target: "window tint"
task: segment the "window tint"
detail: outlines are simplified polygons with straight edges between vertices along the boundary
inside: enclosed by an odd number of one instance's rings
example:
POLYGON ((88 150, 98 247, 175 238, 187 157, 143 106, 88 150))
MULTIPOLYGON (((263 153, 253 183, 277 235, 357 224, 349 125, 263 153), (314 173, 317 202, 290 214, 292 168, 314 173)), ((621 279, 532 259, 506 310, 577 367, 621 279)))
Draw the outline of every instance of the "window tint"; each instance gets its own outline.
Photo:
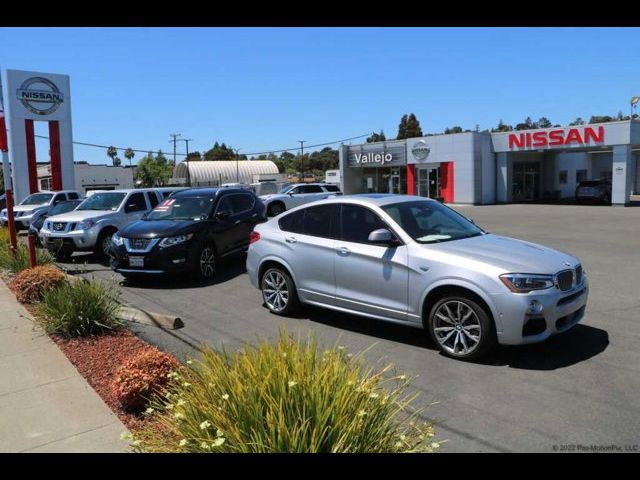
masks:
POLYGON ((173 193, 175 192, 169 191, 164 191, 162 192, 161 192, 163 199, 165 199, 173 193))
POLYGON ((328 238, 333 238, 336 236, 332 234, 333 226, 333 219, 337 210, 337 205, 323 205, 321 206, 312 207, 304 209, 304 234, 314 236, 328 238))
POLYGON ((64 193, 59 193, 61 194, 56 194, 53 200, 53 205, 55 205, 61 202, 66 201, 66 197, 64 193))
POLYGON ((299 210, 292 213, 287 214, 283 216, 280 219, 278 223, 281 230, 288 232, 295 233, 303 233, 303 228, 304 210, 299 210))
POLYGON ((252 209, 255 202, 254 197, 248 194, 239 194, 235 195, 230 195, 231 199, 231 203, 233 208, 234 213, 238 213, 247 211, 252 209))
POLYGON ((365 243, 369 243, 368 237, 371 232, 378 229, 384 228, 389 229, 388 225, 376 214, 367 208, 355 205, 351 205, 343 204, 341 216, 342 226, 342 239, 350 242, 365 243))
POLYGON ((79 199, 79 197, 77 193, 73 192, 69 192, 68 194, 67 192, 67 196, 69 200, 74 200, 79 199))
POLYGON ((306 185, 301 187, 302 191, 301 193, 322 193, 322 191, 323 191, 321 187, 317 185, 306 185))
POLYGON ((125 211, 128 213, 132 212, 145 211, 148 209, 143 193, 139 192, 140 193, 134 193, 127 199, 126 204, 125 211))
POLYGON ((147 192, 148 198, 150 204, 152 209, 159 203, 158 198, 155 192, 147 192))
POLYGON ((325 185, 324 187, 326 191, 333 192, 340 192, 340 190, 338 186, 336 185, 325 185))

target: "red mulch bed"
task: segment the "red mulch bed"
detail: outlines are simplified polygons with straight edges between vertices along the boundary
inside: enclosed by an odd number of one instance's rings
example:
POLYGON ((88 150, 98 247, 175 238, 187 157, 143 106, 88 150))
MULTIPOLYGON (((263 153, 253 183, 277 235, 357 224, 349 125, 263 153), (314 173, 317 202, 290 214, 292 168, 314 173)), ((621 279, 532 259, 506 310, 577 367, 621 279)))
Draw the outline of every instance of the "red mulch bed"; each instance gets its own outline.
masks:
POLYGON ((65 339, 54 335, 50 336, 80 373, 121 420, 131 430, 142 426, 144 419, 142 415, 129 412, 123 409, 112 393, 111 386, 117 370, 124 362, 139 352, 150 347, 147 343, 138 338, 129 330, 120 330, 109 334, 73 339, 65 339))

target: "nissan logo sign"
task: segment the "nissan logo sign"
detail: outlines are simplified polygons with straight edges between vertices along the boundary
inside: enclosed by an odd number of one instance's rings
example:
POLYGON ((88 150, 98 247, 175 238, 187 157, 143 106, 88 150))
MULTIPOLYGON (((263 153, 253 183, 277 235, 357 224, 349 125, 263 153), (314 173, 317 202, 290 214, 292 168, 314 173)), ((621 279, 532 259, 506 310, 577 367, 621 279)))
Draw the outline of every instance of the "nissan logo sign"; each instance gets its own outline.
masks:
POLYGON ((417 160, 422 160, 426 159, 430 152, 430 149, 424 140, 420 140, 413 145, 411 152, 417 160))
POLYGON ((63 101, 63 95, 54 83, 47 79, 42 77, 33 77, 24 81, 20 88, 17 91, 17 96, 25 108, 31 112, 38 115, 48 115, 56 111, 59 106, 63 101))

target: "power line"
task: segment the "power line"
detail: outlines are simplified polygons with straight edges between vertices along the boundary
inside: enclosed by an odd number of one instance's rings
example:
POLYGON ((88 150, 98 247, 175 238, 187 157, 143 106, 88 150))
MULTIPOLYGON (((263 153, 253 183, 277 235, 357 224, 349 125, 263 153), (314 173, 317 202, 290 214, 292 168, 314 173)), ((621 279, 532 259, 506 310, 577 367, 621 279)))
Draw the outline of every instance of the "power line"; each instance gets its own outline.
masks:
MULTIPOLYGON (((370 132, 365 134, 329 142, 321 143, 307 146, 307 148, 312 148, 331 145, 357 139, 370 136, 370 132)), ((273 153, 280 153, 290 151, 297 151, 301 148, 298 146, 290 148, 271 150, 260 152, 255 152, 245 153, 244 155, 249 156, 273 153)), ((106 145, 77 141, 73 141, 72 144, 99 148, 108 149, 112 145, 106 145)), ((130 149, 135 152, 148 153, 153 151, 153 149, 134 149, 130 149)), ((35 135, 35 137, 49 140, 49 137, 44 135, 35 135)), ((114 147, 118 150, 126 150, 130 147, 114 147)), ((188 154, 184 153, 176 152, 176 155, 185 156, 188 154)))

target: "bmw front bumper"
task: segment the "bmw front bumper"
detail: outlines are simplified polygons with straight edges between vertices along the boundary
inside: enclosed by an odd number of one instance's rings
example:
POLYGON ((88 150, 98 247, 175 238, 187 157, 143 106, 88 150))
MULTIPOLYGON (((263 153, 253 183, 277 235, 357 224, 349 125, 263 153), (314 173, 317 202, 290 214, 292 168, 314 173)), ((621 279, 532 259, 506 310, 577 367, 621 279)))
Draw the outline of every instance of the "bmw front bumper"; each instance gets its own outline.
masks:
POLYGON ((582 282, 571 289, 563 292, 555 287, 542 291, 536 291, 525 294, 519 294, 508 292, 493 295, 492 299, 497 311, 496 321, 498 342, 505 345, 515 345, 535 343, 543 341, 552 335, 564 332, 576 325, 583 318, 588 298, 589 290, 587 278, 585 276, 582 282), (534 304, 538 308, 531 308, 534 304))

